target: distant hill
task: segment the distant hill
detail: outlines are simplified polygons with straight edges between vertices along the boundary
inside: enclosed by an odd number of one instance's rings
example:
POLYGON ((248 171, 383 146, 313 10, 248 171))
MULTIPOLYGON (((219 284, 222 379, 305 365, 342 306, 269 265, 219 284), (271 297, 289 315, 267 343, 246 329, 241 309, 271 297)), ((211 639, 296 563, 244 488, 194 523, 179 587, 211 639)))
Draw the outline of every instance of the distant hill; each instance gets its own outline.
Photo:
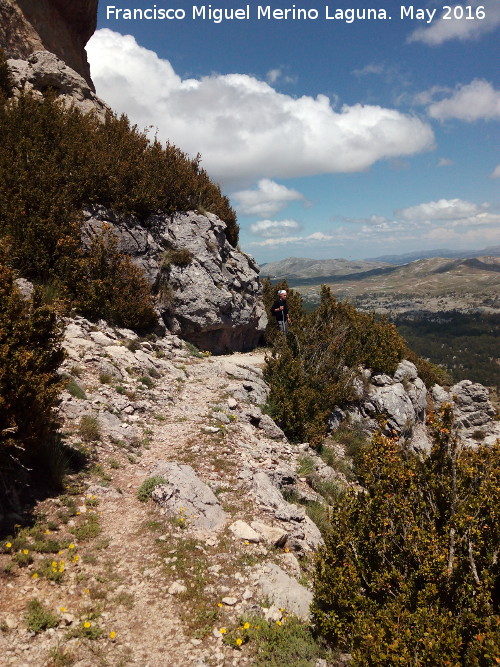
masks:
POLYGON ((398 265, 408 263, 416 260, 439 257, 446 258, 474 258, 484 256, 500 257, 500 246, 491 246, 481 250, 454 251, 446 249, 436 249, 427 251, 423 250, 413 252, 399 255, 385 255, 374 258, 369 258, 364 261, 370 262, 396 264, 398 265))
POLYGON ((300 279, 329 278, 336 276, 345 276, 375 271, 405 264, 409 264, 418 260, 438 258, 453 259, 471 259, 483 257, 500 257, 500 246, 491 246, 481 250, 455 251, 447 249, 437 249, 426 251, 422 250, 399 255, 388 255, 362 260, 347 260, 342 258, 326 259, 318 259, 291 257, 279 261, 262 264, 260 268, 262 278, 269 276, 273 279, 289 279, 296 280, 300 279))
POLYGON ((389 263, 378 261, 366 261, 364 260, 352 261, 340 258, 323 260, 291 257, 277 262, 266 263, 261 266, 261 276, 269 276, 273 279, 299 279, 324 278, 336 276, 343 276, 361 273, 386 267, 389 263))
MULTIPOLYGON (((364 263, 368 270, 311 277, 295 277, 289 274, 285 276, 290 286, 298 290, 310 305, 317 303, 321 284, 329 285, 337 297, 350 299, 358 308, 386 312, 403 312, 425 310, 433 311, 477 309, 495 313, 500 307, 500 257, 484 256, 471 258, 433 258, 417 260, 403 265, 389 264, 379 266, 375 263, 364 263)), ((266 275, 265 268, 261 275, 266 275)))

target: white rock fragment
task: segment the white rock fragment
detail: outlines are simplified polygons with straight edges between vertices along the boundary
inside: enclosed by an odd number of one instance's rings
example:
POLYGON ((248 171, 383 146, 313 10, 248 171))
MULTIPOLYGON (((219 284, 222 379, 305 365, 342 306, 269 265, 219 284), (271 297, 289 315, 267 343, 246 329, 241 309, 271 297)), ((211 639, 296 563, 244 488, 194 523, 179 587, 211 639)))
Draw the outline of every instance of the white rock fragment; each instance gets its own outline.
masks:
POLYGON ((250 542, 256 543, 260 542, 260 537, 258 533, 250 526, 242 520, 238 520, 228 527, 236 538, 250 542))

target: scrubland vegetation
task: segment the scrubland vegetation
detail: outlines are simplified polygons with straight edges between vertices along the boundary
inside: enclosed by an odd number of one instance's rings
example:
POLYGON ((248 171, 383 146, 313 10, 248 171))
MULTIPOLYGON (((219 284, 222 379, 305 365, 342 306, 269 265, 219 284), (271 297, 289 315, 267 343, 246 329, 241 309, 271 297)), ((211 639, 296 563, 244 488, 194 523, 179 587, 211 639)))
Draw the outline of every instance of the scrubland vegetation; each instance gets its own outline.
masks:
POLYGON ((0 157, 0 236, 7 248, 9 265, 22 276, 44 286, 47 294, 87 316, 106 318, 110 322, 136 329, 149 329, 154 323, 153 302, 150 287, 141 272, 118 250, 117 241, 110 229, 104 229, 86 251, 81 245, 81 212, 84 207, 97 204, 106 206, 120 214, 133 214, 145 222, 150 214, 200 209, 214 213, 227 223, 227 238, 235 247, 238 240, 238 224, 228 201, 200 166, 200 156, 191 159, 173 144, 162 146, 156 138, 150 139, 124 116, 119 118, 109 112, 104 123, 74 108, 66 109, 48 92, 43 102, 28 93, 9 100, 9 73, 4 59, 0 55, 0 134, 2 138, 0 157))
MULTIPOLYGON (((238 240, 238 224, 228 201, 200 166, 200 157, 190 158, 172 144, 162 145, 155 139, 150 139, 126 118, 108 114, 104 123, 73 108, 67 109, 48 91, 43 101, 30 94, 11 97, 12 82, 4 54, 0 51, 0 406, 0 483, 9 485, 0 491, 9 495, 43 450, 46 468, 60 479, 63 463, 53 413, 62 384, 56 372, 63 358, 58 316, 74 311, 92 319, 104 318, 111 323, 141 331, 151 330, 155 323, 154 296, 142 272, 119 250, 117 237, 106 227, 84 248, 81 241, 82 209, 97 204, 106 206, 119 214, 133 214, 145 222, 150 214, 190 210, 199 208, 216 214, 227 223, 227 239, 235 246, 238 240), (26 278, 37 286, 32 300, 22 300, 14 282, 16 277, 26 278)), ((180 251, 171 261, 189 261, 180 251)))
MULTIPOLYGON (((357 483, 357 490, 335 486, 335 493, 324 496, 330 506, 326 513, 323 506, 319 516, 325 544, 318 555, 314 587, 313 620, 316 635, 331 646, 351 655, 353 665, 449 665, 484 666, 500 663, 500 514, 500 446, 462 449, 454 431, 451 407, 446 405, 438 415, 429 415, 435 445, 427 458, 405 449, 398 440, 378 435, 357 449, 349 478, 357 483)), ((354 399, 352 381, 359 376, 359 365, 377 372, 393 373, 402 357, 413 360, 428 385, 443 381, 443 371, 413 354, 392 323, 360 312, 347 303, 337 302, 327 287, 322 288, 319 308, 305 314, 299 294, 288 289, 292 326, 286 339, 271 322, 266 335, 273 346, 265 373, 271 389, 268 408, 289 437, 297 441, 306 440, 322 449, 331 405, 343 405, 354 399)), ((269 308, 276 288, 287 288, 285 282, 274 287, 266 281, 264 294, 269 308)))
POLYGON ((410 350, 394 325, 383 318, 357 311, 350 303, 337 301, 328 287, 322 287, 320 304, 312 312, 305 312, 299 293, 289 289, 286 282, 273 286, 269 280, 264 280, 264 298, 268 313, 276 290, 286 287, 289 295, 287 299, 292 321, 289 334, 286 338, 279 333, 273 317, 266 331, 266 339, 274 346, 264 374, 271 388, 268 410, 284 430, 288 437, 295 441, 307 441, 318 446, 326 435, 328 417, 333 406, 346 404, 355 399, 354 379, 362 382, 361 367, 369 368, 375 373, 393 374, 402 358, 407 358, 415 363, 423 380, 430 386, 445 379, 443 371, 420 358, 410 350))
POLYGON ((403 450, 397 440, 376 436, 371 445, 358 459, 356 469, 363 492, 350 491, 331 509, 330 524, 317 562, 313 618, 319 635, 353 655, 353 665, 447 665, 486 666, 500 663, 500 569, 498 560, 500 539, 500 446, 462 449, 453 432, 451 408, 445 406, 439 415, 431 415, 430 424, 434 433, 434 444, 430 457, 422 458, 413 452, 403 450))

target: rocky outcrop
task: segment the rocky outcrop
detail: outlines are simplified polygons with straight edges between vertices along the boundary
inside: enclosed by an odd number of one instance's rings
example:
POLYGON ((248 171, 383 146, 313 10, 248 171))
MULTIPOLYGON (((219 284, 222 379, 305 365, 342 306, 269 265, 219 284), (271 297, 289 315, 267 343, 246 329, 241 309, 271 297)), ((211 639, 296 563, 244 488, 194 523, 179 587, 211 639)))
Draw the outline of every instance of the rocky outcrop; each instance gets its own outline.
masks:
POLYGON ((447 391, 438 385, 434 386, 430 392, 437 406, 447 403, 452 403, 455 418, 455 422, 461 434, 463 439, 488 444, 494 443, 500 436, 500 422, 493 420, 495 410, 490 401, 488 389, 482 385, 468 380, 462 380, 447 391))
POLYGON ((330 421, 330 426, 334 430, 346 419, 351 423, 358 424, 363 430, 372 433, 380 427, 380 416, 386 421, 386 431, 410 440, 416 427, 425 422, 425 412, 427 400, 427 391, 424 383, 418 376, 417 370, 414 364, 405 360, 400 363, 392 376, 385 374, 373 374, 368 370, 363 370, 363 381, 358 381, 356 387, 359 399, 357 403, 344 410, 338 408, 333 411, 330 421))
POLYGON ((106 112, 110 110, 108 106, 96 96, 86 79, 66 64, 54 54, 47 51, 36 51, 26 59, 9 59, 8 64, 14 84, 14 95, 19 94, 20 91, 33 93, 41 98, 46 91, 50 89, 55 92, 56 96, 67 106, 74 105, 84 113, 94 112, 100 120, 104 120, 106 112))
POLYGON ((90 71, 84 47, 96 29, 98 0, 73 0, 69 3, 65 0, 0 0, 0 45, 6 53, 8 58, 26 59, 37 51, 47 51, 52 53, 83 77, 92 90, 95 91, 90 75, 90 71))
POLYGON ((141 267, 157 295, 158 309, 169 331, 196 345, 200 349, 218 353, 249 350, 258 344, 266 323, 256 262, 250 256, 232 247, 226 239, 224 222, 214 215, 195 212, 153 215, 143 223, 132 216, 117 216, 102 206, 85 213, 83 239, 84 245, 108 223, 119 238, 121 251, 128 254, 137 265, 141 267))
POLYGON ((489 400, 487 388, 480 384, 464 380, 455 385, 448 391, 435 384, 429 395, 413 363, 404 360, 398 366, 393 376, 382 374, 372 375, 369 370, 364 369, 362 373, 363 381, 357 381, 358 401, 343 409, 335 408, 331 414, 330 423, 331 430, 335 431, 343 421, 356 426, 367 434, 373 434, 383 423, 383 430, 389 435, 396 435, 416 449, 429 451, 431 444, 425 424, 428 401, 437 407, 445 403, 452 403, 455 416, 455 424, 462 440, 467 444, 472 445, 478 442, 493 443, 500 435, 500 423, 493 420, 495 410, 489 400))

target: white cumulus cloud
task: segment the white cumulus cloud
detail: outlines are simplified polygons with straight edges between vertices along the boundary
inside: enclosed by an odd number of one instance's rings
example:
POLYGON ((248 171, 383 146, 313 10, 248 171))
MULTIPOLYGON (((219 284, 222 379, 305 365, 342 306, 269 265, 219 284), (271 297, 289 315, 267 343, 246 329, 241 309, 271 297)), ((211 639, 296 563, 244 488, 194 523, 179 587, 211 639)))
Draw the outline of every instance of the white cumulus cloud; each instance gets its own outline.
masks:
POLYGON ((272 216, 283 208, 289 203, 293 201, 304 200, 303 194, 294 189, 288 188, 269 179, 260 179, 257 185, 257 189, 237 191, 231 195, 231 199, 235 201, 235 205, 238 213, 243 215, 272 216))
POLYGON ((473 217, 483 213, 491 206, 487 203, 477 204, 456 198, 450 200, 442 199, 425 203, 395 211, 395 217, 407 221, 455 220, 473 217))
POLYGON ((160 59, 154 52, 139 46, 132 36, 125 36, 104 28, 96 32, 86 47, 97 93, 118 112, 125 112, 138 126, 158 128, 159 139, 169 139, 191 155, 202 154, 203 164, 211 176, 227 183, 250 182, 259 178, 284 178, 326 173, 364 171, 378 160, 415 154, 433 148, 434 136, 430 126, 414 116, 383 107, 356 104, 335 109, 326 95, 294 97, 279 93, 267 83, 245 74, 211 75, 196 79, 181 79, 168 61, 160 59))
POLYGON ((500 178, 500 164, 496 166, 491 175, 491 178, 496 179, 496 178, 500 178))
POLYGON ((500 118, 500 91, 495 89, 489 82, 475 78, 471 83, 464 85, 459 85, 451 96, 431 104, 428 108, 428 112, 430 116, 440 120, 451 118, 455 118, 469 122, 484 119, 489 119, 500 118))
POLYGON ((279 221, 273 220, 261 220, 250 225, 250 230, 252 234, 264 237, 264 238, 273 237, 281 238, 292 233, 300 231, 301 227, 300 223, 294 220, 283 220, 279 221))
POLYGON ((463 13, 457 8, 461 5, 452 5, 452 11, 447 14, 451 17, 447 19, 442 18, 439 8, 432 23, 429 27, 418 28, 408 38, 408 42, 421 42, 431 46, 437 46, 447 41, 456 39, 464 41, 478 38, 485 33, 493 31, 500 23, 500 3, 496 0, 476 0, 464 4, 471 7, 471 10, 463 9, 463 13), (482 9, 485 17, 480 18, 482 9))

